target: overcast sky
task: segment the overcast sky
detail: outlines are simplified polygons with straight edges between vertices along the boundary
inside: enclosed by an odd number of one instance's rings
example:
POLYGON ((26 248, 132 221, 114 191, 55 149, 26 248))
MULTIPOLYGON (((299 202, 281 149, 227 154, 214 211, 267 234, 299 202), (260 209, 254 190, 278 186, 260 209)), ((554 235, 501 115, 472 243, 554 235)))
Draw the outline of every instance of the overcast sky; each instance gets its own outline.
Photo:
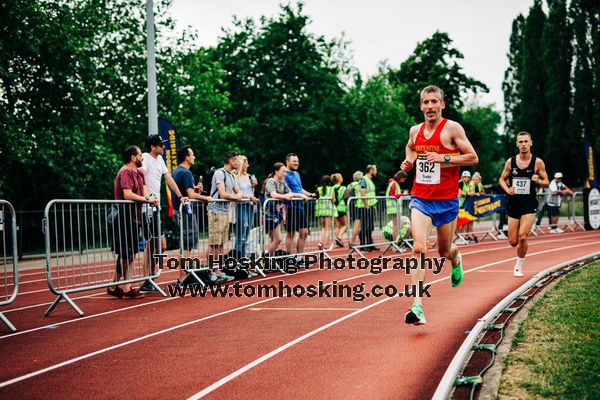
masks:
MULTIPOLYGON (((380 62, 386 60, 391 67, 396 67, 412 53, 417 43, 425 39, 437 30, 448 32, 456 47, 465 56, 462 65, 467 74, 484 82, 490 89, 490 93, 482 96, 479 101, 484 104, 494 103, 497 110, 501 110, 503 101, 501 85, 507 64, 508 43, 513 19, 520 13, 526 15, 534 0, 503 0, 499 1, 463 0, 430 1, 388 0, 304 0, 304 12, 313 19, 308 29, 329 39, 341 36, 343 31, 353 55, 353 63, 365 77, 375 74, 380 62)), ((191 25, 199 34, 199 45, 213 46, 217 43, 222 27, 230 27, 234 14, 239 18, 277 15, 281 1, 273 0, 173 0, 172 14, 176 21, 178 30, 191 25)))

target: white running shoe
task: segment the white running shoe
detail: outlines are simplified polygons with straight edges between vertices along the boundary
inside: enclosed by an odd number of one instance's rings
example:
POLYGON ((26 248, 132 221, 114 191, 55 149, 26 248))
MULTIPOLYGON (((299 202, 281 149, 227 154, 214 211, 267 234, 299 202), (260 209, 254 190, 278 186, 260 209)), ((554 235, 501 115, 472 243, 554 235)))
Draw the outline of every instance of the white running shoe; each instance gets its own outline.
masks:
POLYGON ((564 229, 563 231, 562 229, 557 227, 555 230, 555 233, 564 233, 564 229))
POLYGON ((514 269, 513 272, 514 277, 523 277, 524 275, 520 269, 514 269))

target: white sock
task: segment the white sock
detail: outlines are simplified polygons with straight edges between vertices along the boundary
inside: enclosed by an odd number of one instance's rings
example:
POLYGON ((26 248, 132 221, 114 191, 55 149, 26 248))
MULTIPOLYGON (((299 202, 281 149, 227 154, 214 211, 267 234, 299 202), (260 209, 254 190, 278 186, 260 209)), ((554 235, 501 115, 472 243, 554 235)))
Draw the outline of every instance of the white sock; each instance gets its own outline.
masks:
POLYGON ((517 257, 517 260, 515 266, 515 270, 516 270, 520 271, 523 265, 525 258, 523 258, 517 257))

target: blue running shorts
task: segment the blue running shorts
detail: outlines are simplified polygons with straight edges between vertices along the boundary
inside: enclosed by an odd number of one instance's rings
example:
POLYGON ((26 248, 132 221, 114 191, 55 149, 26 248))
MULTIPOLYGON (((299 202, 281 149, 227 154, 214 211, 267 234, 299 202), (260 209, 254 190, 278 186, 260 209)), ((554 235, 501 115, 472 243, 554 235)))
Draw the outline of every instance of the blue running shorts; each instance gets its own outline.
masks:
POLYGON ((412 197, 410 203, 409 207, 414 208, 431 218, 433 225, 437 227, 451 222, 457 218, 459 210, 459 203, 458 198, 449 200, 428 200, 412 197))

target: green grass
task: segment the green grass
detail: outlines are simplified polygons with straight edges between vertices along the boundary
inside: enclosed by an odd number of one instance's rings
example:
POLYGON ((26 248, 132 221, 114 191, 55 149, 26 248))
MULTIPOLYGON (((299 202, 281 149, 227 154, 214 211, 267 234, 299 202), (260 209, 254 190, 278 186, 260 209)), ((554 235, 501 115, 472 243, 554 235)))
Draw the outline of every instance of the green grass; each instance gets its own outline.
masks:
POLYGON ((505 360, 504 370, 499 390, 499 399, 600 399, 600 261, 564 277, 537 302, 513 339, 511 352, 505 360))

